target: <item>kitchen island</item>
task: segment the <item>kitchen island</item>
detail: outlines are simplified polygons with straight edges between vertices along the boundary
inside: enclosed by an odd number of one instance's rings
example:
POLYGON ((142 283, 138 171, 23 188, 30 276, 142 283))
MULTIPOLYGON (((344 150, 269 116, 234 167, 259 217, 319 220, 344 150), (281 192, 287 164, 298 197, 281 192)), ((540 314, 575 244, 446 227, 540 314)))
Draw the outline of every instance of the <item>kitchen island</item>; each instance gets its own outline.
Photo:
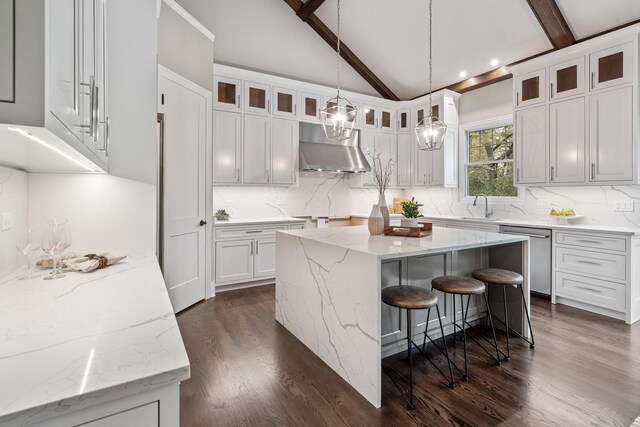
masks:
POLYGON ((129 256, 122 262, 87 274, 67 272, 65 278, 49 281, 41 279, 49 271, 39 271, 41 277, 22 281, 15 279, 21 270, 0 282, 0 427, 30 425, 50 427, 76 425, 148 425, 179 426, 179 383, 190 376, 189 362, 156 256, 129 256))
MULTIPOLYGON (((528 237, 479 231, 434 227, 432 235, 421 238, 408 238, 388 236, 370 236, 366 227, 346 227, 340 228, 281 231, 277 233, 276 254, 276 319, 377 408, 381 406, 381 363, 382 357, 405 349, 406 328, 398 311, 381 303, 381 288, 405 283, 430 289, 431 278, 445 274, 469 275, 474 269, 483 267, 506 268, 522 273, 525 278, 523 288, 529 305, 528 237)), ((526 336, 520 292, 509 292, 509 310, 513 328, 526 336)), ((453 317, 451 299, 440 296, 440 307, 444 322, 453 317)), ((416 315, 414 330, 416 338, 421 337, 427 320, 416 315)), ((486 309, 475 303, 470 312, 470 321, 480 318, 486 309)), ((490 298, 491 307, 499 317, 502 313, 496 293, 496 298, 490 298)), ((429 326, 430 330, 438 321, 432 316, 429 326)), ((450 326, 445 329, 445 335, 453 331, 450 326)))

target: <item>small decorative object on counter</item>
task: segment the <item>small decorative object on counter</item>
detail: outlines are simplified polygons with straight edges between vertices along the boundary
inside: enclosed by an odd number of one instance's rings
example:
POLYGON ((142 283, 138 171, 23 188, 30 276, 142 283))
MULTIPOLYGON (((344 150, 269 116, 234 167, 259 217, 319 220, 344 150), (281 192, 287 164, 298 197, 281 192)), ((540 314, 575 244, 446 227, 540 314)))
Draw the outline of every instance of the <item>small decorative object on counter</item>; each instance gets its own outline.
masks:
POLYGON ((383 167, 381 155, 379 152, 375 151, 371 156, 373 165, 374 182, 379 193, 379 198, 378 203, 384 222, 384 226, 389 226, 390 220, 388 207, 386 203, 385 192, 389 187, 394 168, 394 162, 393 157, 389 159, 383 167))
POLYGON ((223 209, 219 209, 221 210, 216 210, 214 215, 216 220, 221 221, 226 221, 230 219, 230 215, 223 209))
POLYGON ((420 207, 424 205, 420 204, 412 198, 410 201, 405 201, 401 202, 404 217, 401 221, 401 225, 404 227, 418 227, 418 222, 417 218, 424 216, 420 214, 420 207))
POLYGON ((581 218, 584 216, 579 214, 578 214, 572 209, 560 209, 552 208, 549 214, 550 218, 559 224, 569 224, 569 220, 581 218))
POLYGON ((381 213, 379 206, 374 204, 371 212, 368 219, 368 229, 371 235, 379 235, 383 234, 384 230, 384 220, 381 213))
POLYGON ((126 258, 126 256, 115 256, 109 253, 105 253, 101 254, 88 254, 82 257, 67 259, 64 264, 74 271, 86 273, 112 265, 126 258))

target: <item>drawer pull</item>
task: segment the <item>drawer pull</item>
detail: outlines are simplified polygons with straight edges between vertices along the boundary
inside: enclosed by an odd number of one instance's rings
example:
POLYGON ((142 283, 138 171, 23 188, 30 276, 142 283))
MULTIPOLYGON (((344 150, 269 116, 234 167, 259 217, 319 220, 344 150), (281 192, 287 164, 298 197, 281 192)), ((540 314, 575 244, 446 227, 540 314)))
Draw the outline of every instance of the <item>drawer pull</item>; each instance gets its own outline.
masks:
POLYGON ((587 264, 591 265, 602 266, 602 264, 597 262, 582 260, 577 260, 578 263, 587 264))
POLYGON ((249 231, 245 231, 246 234, 259 233, 263 232, 261 231, 263 230, 251 230, 249 231))
POLYGON ((579 289, 588 291, 596 293, 602 293, 602 291, 597 289, 590 288, 582 286, 575 286, 576 289, 579 289))
POLYGON ((593 240, 588 240, 580 239, 575 241, 583 243, 598 244, 602 244, 602 242, 593 240))

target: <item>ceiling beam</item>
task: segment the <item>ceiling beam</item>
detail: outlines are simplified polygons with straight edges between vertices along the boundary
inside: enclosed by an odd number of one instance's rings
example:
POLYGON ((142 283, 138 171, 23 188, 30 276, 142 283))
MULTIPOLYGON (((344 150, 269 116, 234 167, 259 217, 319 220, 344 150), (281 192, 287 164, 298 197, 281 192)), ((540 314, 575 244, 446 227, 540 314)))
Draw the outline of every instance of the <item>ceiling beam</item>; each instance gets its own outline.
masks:
POLYGON ((323 4, 325 0, 307 0, 304 4, 296 13, 299 18, 303 21, 307 21, 310 15, 314 14, 317 9, 323 4))
POLYGON ((459 93, 463 93, 506 80, 512 77, 512 74, 507 71, 506 67, 502 67, 481 74, 456 83, 446 87, 445 89, 451 90, 459 93))
POLYGON ((571 46, 577 42, 555 0, 526 0, 548 38, 551 43, 556 50, 571 46))
MULTIPOLYGON (((340 46, 340 55, 355 71, 381 95, 387 99, 398 101, 399 99, 358 57, 349 47, 341 41, 340 46)), ((337 50, 337 37, 315 14, 311 14, 305 22, 324 40, 335 50, 337 50)), ((301 0, 283 0, 297 13, 304 5, 301 0)))

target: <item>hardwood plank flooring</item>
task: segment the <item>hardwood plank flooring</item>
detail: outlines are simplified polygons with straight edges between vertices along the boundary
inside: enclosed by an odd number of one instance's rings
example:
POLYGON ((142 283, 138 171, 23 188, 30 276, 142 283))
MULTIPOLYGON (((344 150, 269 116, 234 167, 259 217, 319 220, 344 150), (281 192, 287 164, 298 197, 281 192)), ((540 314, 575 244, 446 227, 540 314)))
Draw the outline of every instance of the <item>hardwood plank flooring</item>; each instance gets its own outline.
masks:
MULTIPOLYGON (((291 334, 274 320, 274 285, 222 293, 179 314, 178 321, 191 363, 191 378, 180 385, 181 426, 498 426, 628 426, 640 413, 640 323, 630 326, 616 320, 534 298, 532 304, 532 318, 536 347, 532 350, 520 340, 512 340, 512 361, 495 367, 488 356, 470 341, 470 382, 461 382, 458 376, 456 388, 451 391, 430 364, 419 356, 414 359, 415 410, 407 410, 398 390, 387 376, 383 374, 383 407, 377 410, 372 406, 291 334)), ((383 363, 394 373, 405 376, 408 372, 405 353, 386 358, 383 363)), ((462 343, 451 349, 457 360, 462 361, 462 343)), ((445 367, 444 358, 431 351, 439 365, 445 367)))

